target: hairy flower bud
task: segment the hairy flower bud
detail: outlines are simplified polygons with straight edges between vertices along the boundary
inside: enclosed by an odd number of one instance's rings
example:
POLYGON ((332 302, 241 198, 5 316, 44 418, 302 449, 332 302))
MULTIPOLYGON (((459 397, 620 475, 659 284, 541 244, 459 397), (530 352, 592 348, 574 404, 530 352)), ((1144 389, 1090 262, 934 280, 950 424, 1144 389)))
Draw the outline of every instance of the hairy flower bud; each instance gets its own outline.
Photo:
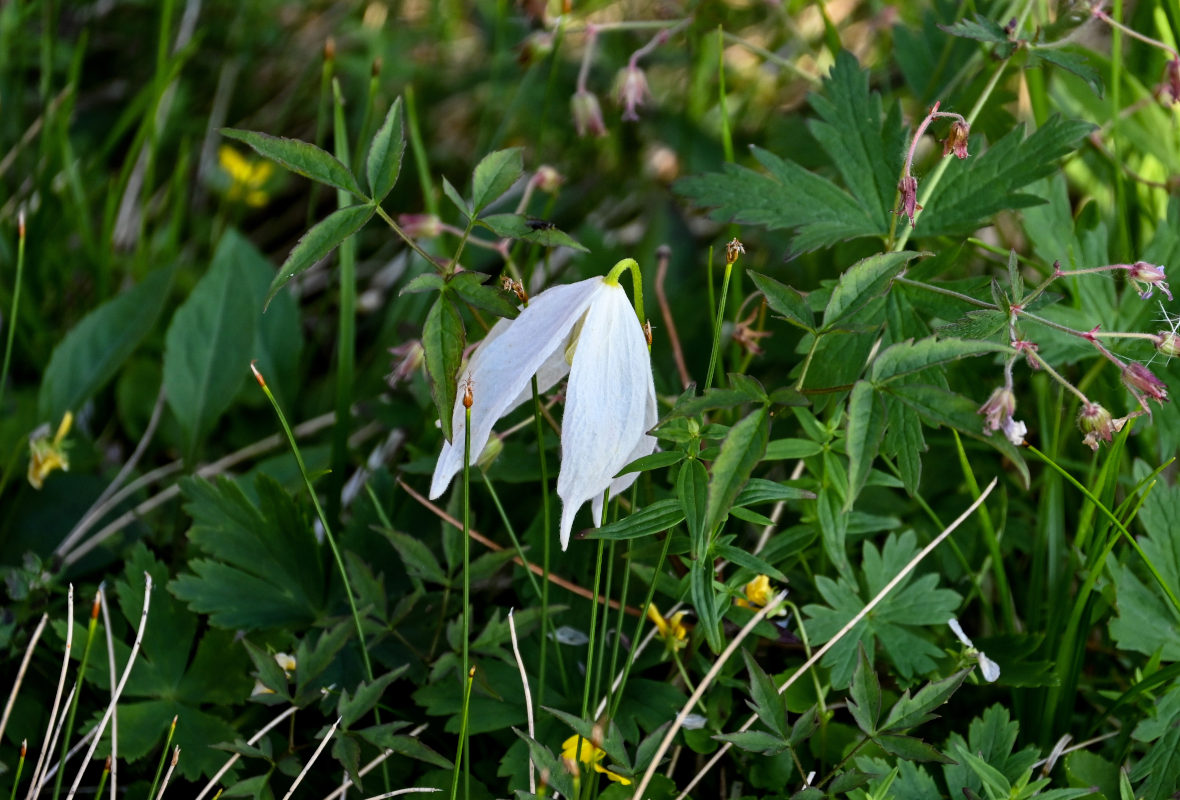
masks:
POLYGON ((1121 430, 1125 423, 1125 419, 1114 420, 1109 412, 1099 404, 1085 402, 1082 407, 1077 418, 1077 423, 1080 429, 1084 434, 1083 442, 1095 452, 1098 448, 1100 439, 1109 443, 1112 439, 1113 434, 1121 430))
POLYGON ((988 435, 998 430, 1002 431, 1007 439, 1014 445, 1019 446, 1023 444, 1027 429, 1026 424, 1013 418, 1016 402, 1013 392, 1008 387, 1000 387, 995 389, 987 401, 978 409, 978 413, 985 415, 984 432, 988 435))
POLYGON ((441 220, 434 214, 399 214, 398 223, 408 237, 415 239, 422 238, 434 238, 441 234, 441 220))
POLYGON ((549 194, 554 194, 558 191, 565 180, 564 176, 553 167, 548 165, 541 165, 537 170, 534 180, 538 188, 549 194))
POLYGON ((922 209, 922 206, 918 205, 916 197, 917 189, 917 178, 907 175, 902 178, 898 185, 898 189, 901 194, 901 207, 899 212, 909 218, 912 228, 915 224, 915 219, 916 211, 922 209))
POLYGON ((1137 362, 1133 362, 1123 367, 1122 377, 1127 386, 1134 392, 1144 394, 1162 404, 1167 401, 1167 386, 1145 366, 1137 362))
POLYGON ((1138 261, 1127 267, 1128 278, 1139 292, 1141 299, 1148 299, 1152 296, 1155 285, 1172 301, 1173 297, 1165 280, 1165 266, 1158 266, 1142 261, 1138 261))
POLYGON ((633 64, 629 64, 619 72, 615 82, 615 94, 617 102, 624 107, 622 119, 626 121, 638 121, 639 117, 636 109, 643 104, 650 96, 646 77, 642 69, 633 64))
POLYGON ((1169 357, 1174 357, 1180 355, 1180 335, 1171 331, 1160 331, 1157 335, 1155 342, 1156 350, 1162 354, 1169 357))
POLYGON ((1167 96, 1172 104, 1180 101, 1180 58, 1173 58, 1167 62, 1160 91, 1162 96, 1167 96))
POLYGON ((571 98, 571 109, 576 131, 579 136, 593 135, 600 137, 608 135, 604 122, 600 104, 596 95, 583 89, 577 91, 571 98))
POLYGON ((965 121, 957 120, 952 124, 947 137, 943 143, 944 147, 943 157, 953 152, 958 159, 966 159, 969 154, 967 150, 969 133, 969 126, 965 121))

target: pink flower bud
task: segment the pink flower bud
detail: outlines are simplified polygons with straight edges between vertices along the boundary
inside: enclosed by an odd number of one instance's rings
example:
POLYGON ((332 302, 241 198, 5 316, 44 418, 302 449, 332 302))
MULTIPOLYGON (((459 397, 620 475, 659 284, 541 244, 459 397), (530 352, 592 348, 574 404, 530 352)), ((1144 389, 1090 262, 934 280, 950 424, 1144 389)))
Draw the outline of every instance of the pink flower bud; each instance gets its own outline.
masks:
POLYGON ((1160 331, 1157 335, 1155 343, 1156 350, 1162 354, 1169 357, 1174 357, 1180 355, 1180 337, 1175 332, 1169 331, 1160 331))
POLYGON ((999 429, 1016 447, 1021 445, 1027 432, 1027 426, 1022 422, 1014 419, 1014 414, 1016 403, 1015 396, 1011 390, 1005 387, 996 388, 987 401, 978 409, 978 413, 985 415, 984 432, 989 435, 999 429))
POLYGON ((952 125, 944 143, 943 157, 953 152, 956 157, 963 160, 969 156, 968 150, 969 125, 964 121, 956 120, 952 125))
POLYGON ((600 137, 608 135, 604 122, 598 98, 592 93, 583 89, 576 92, 571 99, 571 109, 576 131, 579 136, 593 135, 600 137))
POLYGON ((1123 367, 1122 379, 1133 392, 1144 394, 1162 404, 1167 401, 1167 386, 1145 366, 1137 362, 1133 362, 1123 367))
POLYGON ((1171 103, 1175 103, 1180 100, 1180 58, 1173 58, 1167 62, 1165 69, 1162 86, 1160 87, 1161 95, 1168 96, 1171 103))
POLYGON ((407 341, 398 347, 390 348, 390 353, 395 357, 393 361, 393 371, 386 378, 390 388, 395 388, 400 384, 409 380, 423 366, 425 351, 420 340, 414 339, 407 341))
POLYGON ((1172 301, 1173 297, 1165 280, 1165 267, 1153 265, 1143 261, 1137 261, 1132 265, 1125 267, 1128 271, 1128 279, 1134 284, 1142 299, 1148 299, 1152 296, 1155 285, 1172 301))
POLYGON ((400 214, 398 218, 398 223, 408 237, 416 239, 437 237, 441 232, 441 220, 434 214, 400 214))
POLYGON ((549 194, 555 194, 564 182, 565 178, 553 167, 548 165, 543 165, 538 168, 534 178, 537 187, 549 194))
POLYGON ((1109 412, 1100 405, 1087 402, 1083 404, 1077 419, 1078 426, 1084 434, 1083 442, 1093 450, 1097 451, 1100 440, 1111 442, 1113 434, 1121 430, 1125 423, 1125 419, 1114 420, 1109 412))
POLYGON ((907 175, 902 178, 898 185, 898 189, 901 194, 901 208, 899 212, 909 218, 912 228, 915 224, 915 219, 916 211, 922 209, 922 206, 918 205, 916 199, 917 185, 917 181, 915 177, 907 175))
POLYGON ((617 102, 624 107, 622 119, 626 121, 638 121, 639 117, 636 110, 640 106, 650 97, 647 81, 643 70, 633 64, 630 64, 619 72, 615 84, 615 94, 617 102))

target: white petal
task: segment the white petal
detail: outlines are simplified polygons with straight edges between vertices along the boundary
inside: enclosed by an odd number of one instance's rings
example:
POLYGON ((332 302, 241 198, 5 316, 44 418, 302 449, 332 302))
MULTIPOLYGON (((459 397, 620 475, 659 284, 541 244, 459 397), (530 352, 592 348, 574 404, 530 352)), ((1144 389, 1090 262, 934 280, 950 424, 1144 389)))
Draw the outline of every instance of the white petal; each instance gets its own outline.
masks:
POLYGON ((471 451, 473 460, 482 452, 496 422, 518 404, 532 377, 556 350, 564 348, 569 332, 594 298, 606 285, 597 277, 573 284, 556 286, 537 295, 515 320, 503 321, 492 328, 497 333, 476 349, 466 370, 459 376, 460 384, 452 419, 453 441, 444 443, 435 470, 429 495, 432 500, 442 494, 455 474, 462 468, 465 430, 465 409, 461 403, 466 378, 471 377, 473 389, 471 451))
POLYGON ((988 682, 995 682, 1000 676, 1000 666, 981 652, 978 652, 978 659, 979 663, 984 679, 988 682))
POLYGON ((645 436, 650 400, 654 393, 650 360, 644 335, 626 294, 619 285, 605 287, 587 310, 572 365, 562 426, 562 459, 556 490, 563 502, 560 532, 562 549, 567 547, 575 513, 585 502, 603 494, 610 487, 614 475, 630 461, 645 436))
POLYGON ((951 618, 948 622, 949 626, 963 645, 970 648, 973 647, 972 641, 967 636, 956 618, 951 618))
MULTIPOLYGON (((635 448, 626 460, 625 464, 652 453, 656 448, 657 443, 656 438, 645 433, 640 439, 635 448)), ((656 426, 658 419, 658 413, 654 388, 654 384, 649 384, 647 407, 645 412, 644 431, 649 431, 656 426)), ((633 472, 613 480, 609 488, 609 493, 612 498, 616 496, 630 487, 638 477, 639 473, 633 472)), ((592 518, 595 524, 601 526, 603 522, 603 494, 597 494, 592 499, 592 518)))

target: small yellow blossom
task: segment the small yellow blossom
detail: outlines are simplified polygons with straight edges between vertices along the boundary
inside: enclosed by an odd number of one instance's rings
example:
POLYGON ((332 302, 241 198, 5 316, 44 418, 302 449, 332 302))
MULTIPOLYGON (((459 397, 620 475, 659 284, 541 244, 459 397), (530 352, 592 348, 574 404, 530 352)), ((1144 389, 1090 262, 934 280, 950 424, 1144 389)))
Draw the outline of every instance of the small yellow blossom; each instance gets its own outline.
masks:
POLYGON ((264 188, 273 174, 273 165, 267 161, 256 161, 248 160, 232 147, 224 145, 219 149, 219 165, 229 178, 229 184, 224 196, 231 202, 242 202, 252 207, 260 207, 266 204, 268 196, 264 188))
MULTIPOLYGON (((770 583, 769 577, 764 574, 759 574, 743 587, 744 597, 739 597, 734 601, 737 606, 756 611, 766 606, 772 599, 776 593, 770 583)), ((785 613, 785 609, 778 613, 785 613)))
POLYGON ((604 774, 612 781, 618 782, 625 786, 631 784, 631 780, 604 767, 600 763, 605 757, 606 753, 592 742, 576 734, 566 740, 563 744, 562 757, 572 772, 576 773, 576 762, 592 767, 594 771, 604 774))
POLYGON ((27 476, 30 484, 36 489, 41 489, 45 478, 53 471, 57 469, 69 471, 69 460, 66 451, 67 445, 64 441, 72 426, 73 414, 67 410, 61 421, 54 437, 50 439, 47 425, 42 426, 30 436, 30 457, 27 476))
MULTIPOLYGON (((290 680, 296 668, 296 659, 288 653, 278 652, 273 655, 274 659, 283 671, 287 679, 290 680)), ((261 680, 256 679, 255 685, 251 693, 251 696, 270 694, 275 694, 274 690, 263 684, 261 680)))
POLYGON ((660 636, 664 641, 669 650, 678 650, 687 644, 687 630, 682 621, 685 615, 683 611, 673 614, 670 619, 665 619, 654 605, 648 604, 647 609, 647 617, 655 625, 660 636))

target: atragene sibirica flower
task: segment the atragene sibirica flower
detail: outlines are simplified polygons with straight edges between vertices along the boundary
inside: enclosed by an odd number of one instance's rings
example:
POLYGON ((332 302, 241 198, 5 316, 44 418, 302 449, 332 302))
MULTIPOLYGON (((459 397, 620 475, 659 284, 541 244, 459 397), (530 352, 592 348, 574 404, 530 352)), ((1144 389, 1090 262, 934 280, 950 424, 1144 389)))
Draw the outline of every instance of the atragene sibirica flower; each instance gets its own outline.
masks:
MULTIPOLYGON (((464 374, 474 387, 474 402, 471 408, 471 458, 473 462, 485 446, 497 421, 531 397, 531 378, 536 374, 539 392, 547 391, 569 374, 561 437, 561 464, 556 490, 563 504, 559 530, 562 549, 567 547, 577 510, 591 500, 594 525, 601 525, 604 492, 616 495, 634 483, 636 473, 613 478, 627 463, 653 452, 657 441, 647 433, 658 420, 649 350, 640 322, 618 279, 625 269, 639 270, 634 259, 624 259, 608 275, 548 289, 534 297, 515 320, 498 320, 474 352, 464 374)), ((466 409, 456 400, 452 421, 453 441, 444 443, 431 483, 430 498, 438 498, 463 466, 466 409)))

